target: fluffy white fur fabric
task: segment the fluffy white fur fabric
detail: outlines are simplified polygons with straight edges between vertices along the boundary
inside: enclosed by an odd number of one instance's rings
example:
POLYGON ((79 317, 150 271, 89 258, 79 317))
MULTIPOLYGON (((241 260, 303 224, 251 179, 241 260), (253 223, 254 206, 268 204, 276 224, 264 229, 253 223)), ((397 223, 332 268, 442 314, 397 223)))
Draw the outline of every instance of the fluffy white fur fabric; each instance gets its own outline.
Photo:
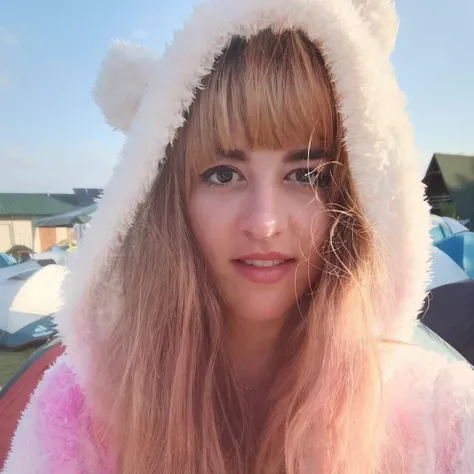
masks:
POLYGON ((188 109, 203 78, 210 73, 216 59, 234 35, 249 37, 263 29, 271 28, 277 31, 287 28, 300 28, 320 46, 332 80, 341 99, 340 110, 346 132, 346 143, 351 169, 365 213, 376 231, 391 277, 385 296, 394 302, 380 307, 380 333, 387 337, 408 338, 425 295, 430 244, 428 207, 423 198, 424 190, 420 180, 417 154, 403 96, 397 84, 389 59, 397 31, 397 18, 391 0, 208 0, 198 4, 190 17, 160 57, 130 44, 115 43, 104 63, 95 91, 95 97, 111 126, 126 132, 127 140, 84 242, 71 266, 72 275, 66 288, 66 303, 57 320, 69 354, 80 377, 87 373, 88 359, 93 357, 94 347, 105 338, 120 312, 120 299, 110 283, 107 302, 101 308, 93 307, 99 315, 92 325, 83 315, 96 303, 88 300, 89 290, 102 280, 108 261, 132 222, 136 207, 148 193, 166 149, 183 123, 183 112, 188 109))
POLYGON ((107 121, 113 128, 124 131, 128 129, 137 111, 150 78, 157 61, 152 52, 142 47, 123 42, 115 42, 111 47, 109 53, 103 63, 100 74, 94 89, 94 96, 107 121))

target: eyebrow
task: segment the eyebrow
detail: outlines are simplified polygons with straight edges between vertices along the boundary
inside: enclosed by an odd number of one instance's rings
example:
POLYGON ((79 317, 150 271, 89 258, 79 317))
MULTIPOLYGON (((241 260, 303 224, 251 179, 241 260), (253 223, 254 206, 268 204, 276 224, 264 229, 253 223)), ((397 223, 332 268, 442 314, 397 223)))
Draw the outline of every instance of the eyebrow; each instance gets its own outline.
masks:
MULTIPOLYGON (((287 152, 285 156, 283 161, 287 163, 291 162, 304 161, 313 161, 322 160, 328 157, 328 152, 323 148, 318 147, 309 149, 306 148, 302 149, 291 150, 287 152)), ((243 162, 248 161, 248 157, 246 153, 242 150, 238 149, 234 149, 226 151, 219 151, 217 155, 221 158, 243 162)))
POLYGON ((327 158, 328 154, 327 150, 323 148, 317 147, 319 148, 303 149, 289 151, 286 155, 284 159, 285 162, 306 161, 312 161, 321 160, 327 158))

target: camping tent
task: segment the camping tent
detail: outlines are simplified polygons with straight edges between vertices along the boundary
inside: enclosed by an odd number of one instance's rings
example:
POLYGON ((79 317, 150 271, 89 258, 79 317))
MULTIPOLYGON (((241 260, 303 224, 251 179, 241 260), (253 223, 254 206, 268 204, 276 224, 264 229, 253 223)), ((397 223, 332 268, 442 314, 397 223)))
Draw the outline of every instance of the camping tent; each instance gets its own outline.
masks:
POLYGON ((474 280, 470 279, 464 281, 441 286, 437 288, 432 289, 426 301, 421 320, 424 324, 435 332, 460 353, 472 364, 474 364, 474 280))
POLYGON ((452 236, 436 243, 435 245, 455 261, 467 274, 470 278, 474 278, 474 232, 464 232, 452 236))
POLYGON ((59 265, 49 265, 40 269, 25 281, 20 279, 10 279, 0 283, 0 347, 17 349, 32 344, 36 345, 42 343, 56 333, 55 327, 51 316, 62 306, 62 297, 61 286, 68 269, 59 265))
POLYGON ((427 289, 431 289, 448 284, 469 279, 468 275, 466 273, 451 257, 435 246, 432 246, 431 251, 431 278, 427 289))

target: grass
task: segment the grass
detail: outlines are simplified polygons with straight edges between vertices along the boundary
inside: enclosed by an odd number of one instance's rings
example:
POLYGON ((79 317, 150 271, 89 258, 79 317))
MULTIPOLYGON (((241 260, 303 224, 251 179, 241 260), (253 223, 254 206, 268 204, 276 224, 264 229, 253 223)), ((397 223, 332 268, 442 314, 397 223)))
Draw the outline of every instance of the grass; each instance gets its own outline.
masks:
POLYGON ((21 366, 30 356, 34 352, 35 348, 29 348, 19 351, 15 351, 0 349, 0 387, 6 383, 15 373, 21 366))

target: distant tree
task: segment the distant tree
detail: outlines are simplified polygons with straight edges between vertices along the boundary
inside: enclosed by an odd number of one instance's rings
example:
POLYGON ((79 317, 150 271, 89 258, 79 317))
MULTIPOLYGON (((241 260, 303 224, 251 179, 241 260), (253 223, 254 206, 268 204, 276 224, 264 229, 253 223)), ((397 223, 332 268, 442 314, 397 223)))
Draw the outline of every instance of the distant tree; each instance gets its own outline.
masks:
POLYGON ((440 212, 441 216, 450 217, 456 219, 458 215, 456 209, 456 205, 453 201, 449 203, 442 203, 440 207, 440 212))

